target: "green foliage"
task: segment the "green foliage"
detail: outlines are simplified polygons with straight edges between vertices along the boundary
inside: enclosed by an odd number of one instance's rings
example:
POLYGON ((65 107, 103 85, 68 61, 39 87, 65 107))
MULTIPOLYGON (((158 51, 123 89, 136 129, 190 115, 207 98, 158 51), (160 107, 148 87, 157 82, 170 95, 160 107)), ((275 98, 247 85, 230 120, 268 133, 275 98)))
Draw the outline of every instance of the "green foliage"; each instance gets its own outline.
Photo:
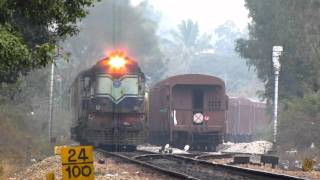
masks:
MULTIPOLYGON (((47 128, 48 106, 48 85, 49 70, 46 65, 56 60, 58 55, 61 59, 61 52, 57 42, 62 40, 77 33, 79 22, 87 13, 87 7, 92 6, 95 0, 30 0, 26 1, 22 0, 0 0, 0 134, 1 140, 0 155, 0 159, 10 159, 10 161, 22 166, 32 158, 40 158, 52 150, 48 143, 47 128)), ((54 126, 59 135, 67 136, 69 129, 69 113, 64 109, 56 107, 54 119, 55 121, 54 126)), ((59 90, 55 89, 55 93, 59 90)))
POLYGON ((232 21, 227 21, 215 29, 215 34, 212 35, 215 37, 214 45, 211 41, 211 35, 205 34, 201 34, 199 31, 198 24, 190 20, 186 20, 181 22, 177 27, 178 31, 171 31, 170 36, 163 40, 162 47, 164 54, 167 54, 168 62, 167 67, 168 71, 166 75, 169 75, 183 73, 195 73, 213 75, 225 80, 227 86, 226 87, 229 95, 234 96, 255 97, 258 90, 262 89, 262 85, 257 79, 254 72, 247 67, 244 59, 238 56, 234 50, 235 40, 240 37, 245 37, 245 33, 239 30, 232 21))
POLYGON ((200 34, 199 30, 198 23, 193 21, 189 19, 190 20, 184 20, 177 26, 179 30, 175 31, 171 31, 171 37, 162 40, 162 50, 167 56, 166 58, 168 59, 167 68, 168 71, 166 75, 167 76, 184 73, 188 73, 191 65, 193 61, 199 58, 198 55, 199 55, 206 50, 212 48, 210 43, 211 39, 211 36, 207 34, 200 34))
POLYGON ((184 19, 178 26, 178 32, 174 31, 172 31, 172 34, 175 40, 181 44, 187 47, 191 47, 196 45, 197 43, 197 39, 199 35, 199 30, 198 23, 193 21, 189 19, 190 20, 185 21, 184 19))
POLYGON ((50 0, 31 0, 27 1, 15 0, 0 0, 0 61, 0 83, 15 83, 21 75, 24 75, 31 70, 43 67, 49 63, 53 62, 56 46, 56 42, 69 36, 76 34, 78 31, 76 24, 80 19, 84 18, 87 13, 86 7, 93 5, 94 0, 75 0, 71 1, 59 0, 54 1, 50 0))
MULTIPOLYGON (((48 125, 47 127, 49 103, 48 99, 50 68, 45 68, 30 72, 27 76, 22 77, 18 82, 18 84, 4 84, 0 91, 0 131, 1 143, 6 146, 0 147, 0 156, 3 160, 3 157, 13 159, 17 164, 24 165, 21 163, 28 162, 32 158, 41 158, 48 155, 52 150, 48 142, 48 125), (11 151, 19 157, 5 157, 7 154, 2 154, 1 152, 11 152, 11 151), (8 94, 12 97, 11 98, 7 98, 8 94), (7 96, 1 96, 1 94, 7 95, 7 96)), ((54 130, 53 134, 57 137, 57 144, 68 144, 68 137, 70 128, 70 112, 63 106, 59 92, 59 87, 53 90, 56 97, 54 103, 54 111, 53 122, 54 130)), ((56 88, 60 85, 58 81, 56 81, 56 88)))
POLYGON ((153 80, 155 80, 159 78, 163 68, 163 56, 158 46, 158 39, 156 35, 157 26, 157 22, 150 17, 154 17, 153 14, 152 7, 145 3, 142 4, 136 7, 132 7, 128 1, 124 0, 110 1, 112 0, 106 0, 106 1, 99 3, 93 8, 89 9, 90 14, 83 20, 80 26, 81 30, 78 35, 65 41, 63 48, 71 53, 71 59, 70 64, 64 67, 64 71, 69 73, 63 73, 63 76, 69 76, 69 77, 63 78, 69 80, 68 84, 70 85, 73 80, 70 76, 75 77, 80 71, 90 67, 99 60, 107 55, 111 50, 119 48, 125 50, 128 55, 138 62, 145 74, 153 80))
POLYGON ((320 146, 320 139, 319 135, 320 123, 320 93, 314 93, 312 94, 308 94, 301 98, 297 97, 287 102, 285 107, 283 109, 280 117, 279 136, 279 142, 284 145, 288 144, 301 149, 310 147, 311 143, 314 142, 315 146, 318 147, 320 146))
POLYGON ((314 0, 305 1, 295 0, 270 0, 266 1, 254 0, 246 0, 246 6, 250 12, 249 15, 253 20, 249 25, 249 39, 238 39, 236 49, 241 56, 247 59, 247 64, 255 68, 259 78, 265 83, 265 90, 264 97, 271 99, 273 94, 273 74, 271 58, 272 52, 272 46, 281 44, 284 48, 284 53, 280 60, 282 65, 281 69, 279 97, 285 99, 289 99, 293 96, 303 96, 305 92, 311 91, 318 92, 320 85, 319 73, 318 69, 320 68, 319 57, 320 24, 319 20, 320 16, 319 10, 320 6, 320 0, 314 0))
POLYGON ((24 73, 25 71, 29 70, 32 63, 31 54, 30 50, 23 40, 21 36, 18 36, 9 31, 9 29, 4 27, 0 25, 0 57, 1 61, 0 68, 0 82, 1 82, 5 81, 10 83, 15 82, 18 77, 19 77, 20 73, 24 73), (20 72, 22 68, 24 71, 20 72))
POLYGON ((197 59, 192 62, 191 67, 189 73, 207 74, 219 77, 225 81, 226 86, 228 95, 231 96, 256 97, 256 91, 263 89, 262 83, 258 81, 253 71, 248 70, 248 68, 245 63, 245 60, 234 54, 219 52, 221 53, 210 54, 206 54, 198 56, 197 59))
POLYGON ((207 34, 200 34, 198 24, 197 22, 193 22, 192 20, 188 19, 189 20, 184 20, 179 24, 178 25, 178 31, 171 31, 172 36, 173 40, 172 41, 168 41, 174 48, 175 46, 175 50, 179 50, 180 48, 180 52, 186 53, 192 55, 208 49, 212 47, 210 44, 211 36, 207 34))
POLYGON ((239 29, 233 21, 227 20, 229 21, 227 21, 218 27, 214 30, 214 37, 216 37, 216 39, 214 45, 214 49, 216 54, 226 55, 231 56, 238 57, 236 56, 235 47, 235 41, 240 38, 245 38, 247 35, 247 33, 244 29, 243 31, 239 29))
POLYGON ((273 98, 274 79, 272 65, 272 46, 281 44, 284 48, 284 54, 280 57, 281 67, 279 89, 279 93, 280 103, 283 108, 280 109, 279 143, 287 147, 294 146, 300 149, 307 147, 313 142, 319 147, 320 142, 319 135, 320 121, 319 123, 320 101, 319 89, 320 87, 320 65, 319 61, 320 53, 320 20, 320 15, 319 11, 320 7, 320 0, 314 0, 303 1, 297 0, 270 0, 266 1, 256 0, 246 0, 246 6, 249 11, 249 16, 253 19, 249 26, 249 39, 238 39, 236 49, 242 57, 247 58, 247 64, 255 68, 258 76, 264 83, 265 87, 265 91, 262 95, 270 100, 273 98))

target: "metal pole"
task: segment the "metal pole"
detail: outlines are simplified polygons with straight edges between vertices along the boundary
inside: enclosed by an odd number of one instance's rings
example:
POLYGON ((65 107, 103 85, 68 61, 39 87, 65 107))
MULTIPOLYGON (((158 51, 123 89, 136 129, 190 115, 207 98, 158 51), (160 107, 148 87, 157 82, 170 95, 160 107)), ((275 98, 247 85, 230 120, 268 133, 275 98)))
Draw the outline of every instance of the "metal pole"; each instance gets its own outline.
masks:
POLYGON ((256 128, 256 114, 257 106, 258 105, 254 104, 253 109, 253 119, 252 130, 255 131, 256 130, 255 126, 256 128))
POLYGON ((240 125, 241 113, 241 109, 240 105, 241 107, 240 100, 239 98, 238 103, 238 113, 237 124, 236 122, 237 126, 236 125, 237 129, 237 135, 240 135, 240 126, 239 128, 240 125))
POLYGON ((227 83, 227 73, 224 73, 224 76, 225 86, 227 90, 228 81, 227 83))
POLYGON ((274 116, 273 114, 274 122, 274 135, 273 142, 276 143, 277 139, 277 125, 278 121, 277 123, 278 117, 278 84, 279 74, 279 70, 276 69, 275 72, 275 84, 274 89, 275 87, 274 92, 275 90, 274 95, 274 116))
POLYGON ((53 95, 54 81, 54 67, 55 67, 54 63, 52 63, 51 68, 50 85, 50 91, 49 108, 49 112, 48 127, 48 131, 49 141, 51 144, 52 134, 52 127, 53 111, 53 97, 54 99, 53 95))

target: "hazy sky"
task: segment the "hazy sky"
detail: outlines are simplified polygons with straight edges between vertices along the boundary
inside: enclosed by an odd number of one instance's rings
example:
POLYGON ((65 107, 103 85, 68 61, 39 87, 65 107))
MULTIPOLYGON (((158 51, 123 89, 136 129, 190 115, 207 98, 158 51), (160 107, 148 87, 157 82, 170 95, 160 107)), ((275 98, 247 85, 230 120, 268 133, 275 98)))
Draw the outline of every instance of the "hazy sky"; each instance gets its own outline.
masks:
MULTIPOLYGON (((190 19, 198 21, 200 29, 205 32, 211 32, 218 26, 224 23, 225 21, 230 20, 234 21, 237 26, 241 29, 245 28, 249 20, 248 17, 248 10, 244 6, 244 0, 148 0, 150 4, 154 6, 156 10, 160 11, 162 15, 162 19, 160 25, 160 29, 173 28, 165 26, 176 26, 181 20, 190 19)), ((133 5, 137 4, 143 0, 131 0, 133 5)))

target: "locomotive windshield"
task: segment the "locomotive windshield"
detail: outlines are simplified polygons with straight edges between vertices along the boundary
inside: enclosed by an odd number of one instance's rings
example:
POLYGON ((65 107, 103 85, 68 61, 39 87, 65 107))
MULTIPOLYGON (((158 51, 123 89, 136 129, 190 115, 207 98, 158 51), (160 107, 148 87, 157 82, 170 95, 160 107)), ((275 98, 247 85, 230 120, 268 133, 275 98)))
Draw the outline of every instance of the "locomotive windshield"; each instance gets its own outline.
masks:
POLYGON ((131 97, 138 96, 139 94, 139 80, 138 76, 132 75, 128 76, 124 76, 123 78, 119 79, 113 79, 109 76, 98 76, 96 80, 96 83, 95 94, 99 96, 106 96, 111 97, 112 100, 117 103, 121 101, 123 98, 127 97, 131 97))

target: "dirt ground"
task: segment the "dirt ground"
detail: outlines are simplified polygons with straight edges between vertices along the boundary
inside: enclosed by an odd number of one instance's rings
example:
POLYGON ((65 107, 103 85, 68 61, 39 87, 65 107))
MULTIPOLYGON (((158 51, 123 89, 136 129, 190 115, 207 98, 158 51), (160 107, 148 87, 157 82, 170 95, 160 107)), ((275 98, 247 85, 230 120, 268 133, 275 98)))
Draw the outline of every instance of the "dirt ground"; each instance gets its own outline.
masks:
MULTIPOLYGON (((163 179, 174 179, 174 178, 149 169, 147 169, 137 165, 128 163, 110 158, 106 158, 99 154, 95 154, 95 179, 100 180, 110 179, 119 180, 131 179, 136 180, 140 179, 144 180, 163 179), (99 163, 98 164, 98 160, 104 160, 103 164, 99 163)), ((0 179, 21 180, 43 180, 49 172, 54 172, 56 179, 61 179, 61 165, 60 156, 51 156, 43 160, 21 170, 10 176, 4 176, 2 173, 11 168, 11 165, 6 163, 2 162, 2 172, 0 167, 0 179)), ((269 172, 274 172, 293 176, 297 176, 309 179, 314 180, 320 179, 320 172, 318 171, 305 172, 301 171, 293 171, 285 170, 277 168, 273 169, 269 165, 263 166, 254 165, 250 164, 240 165, 239 166, 247 168, 256 169, 269 172)), ((221 159, 211 160, 211 162, 222 164, 230 163, 234 159, 230 158, 228 159, 221 159)))
MULTIPOLYGON (((314 171, 306 172, 299 170, 295 171, 285 170, 277 168, 273 169, 271 166, 271 165, 262 166, 249 164, 244 164, 242 165, 238 165, 238 166, 247 168, 260 170, 269 172, 276 173, 284 174, 292 176, 296 176, 313 180, 319 180, 320 178, 320 171, 314 171)), ((221 164, 225 164, 230 163, 234 160, 231 158, 227 158, 229 159, 221 159, 211 160, 211 162, 221 164)))
MULTIPOLYGON (((147 169, 137 165, 121 162, 111 158, 105 158, 98 154, 95 154, 95 161, 94 165, 95 173, 95 180, 107 180, 111 179, 118 180, 124 180, 128 179, 133 180, 144 180, 165 179, 175 179, 171 177, 161 174, 158 172, 147 169), (97 160, 102 159, 104 160, 104 164, 99 164, 97 160)), ((56 180, 62 177, 60 156, 53 156, 45 159, 40 162, 36 163, 31 166, 26 168, 21 171, 14 174, 8 179, 13 180, 41 180, 45 179, 47 174, 50 172, 54 172, 56 180)))

